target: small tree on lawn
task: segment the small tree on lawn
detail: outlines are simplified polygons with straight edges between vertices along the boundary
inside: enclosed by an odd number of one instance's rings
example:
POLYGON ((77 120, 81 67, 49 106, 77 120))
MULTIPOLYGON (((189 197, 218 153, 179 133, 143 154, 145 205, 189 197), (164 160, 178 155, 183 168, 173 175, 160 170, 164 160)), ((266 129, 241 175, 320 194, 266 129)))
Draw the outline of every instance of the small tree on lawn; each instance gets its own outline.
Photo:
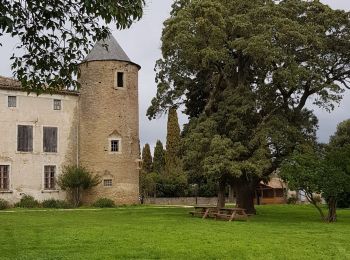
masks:
POLYGON ((83 191, 90 189, 98 185, 101 181, 100 176, 94 175, 85 168, 80 166, 65 166, 63 172, 59 177, 58 182, 59 186, 70 194, 73 206, 77 207, 81 204, 82 196, 83 191))
POLYGON ((320 214, 322 219, 327 222, 332 222, 336 221, 336 207, 338 197, 343 193, 349 190, 350 186, 350 175, 347 174, 346 170, 350 165, 350 147, 346 150, 333 150, 331 151, 324 146, 320 146, 316 149, 311 147, 297 151, 287 160, 282 164, 281 171, 281 176, 288 181, 289 188, 296 190, 300 190, 304 192, 308 201, 316 207, 320 214), (326 217, 322 209, 318 204, 318 201, 315 196, 317 193, 322 195, 326 200, 328 207, 328 213, 326 217))

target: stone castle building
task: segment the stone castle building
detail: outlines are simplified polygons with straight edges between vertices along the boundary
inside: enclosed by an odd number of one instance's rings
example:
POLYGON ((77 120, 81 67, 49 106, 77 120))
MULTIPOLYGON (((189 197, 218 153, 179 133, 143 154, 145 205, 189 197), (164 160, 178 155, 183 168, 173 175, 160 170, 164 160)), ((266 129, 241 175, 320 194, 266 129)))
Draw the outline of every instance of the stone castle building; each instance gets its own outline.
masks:
POLYGON ((80 165, 101 176, 102 182, 84 196, 85 202, 90 203, 101 197, 107 197, 119 204, 127 204, 138 203, 139 185, 139 133, 138 110, 138 72, 141 67, 131 61, 114 38, 110 36, 106 41, 98 42, 80 65, 80 79, 81 87, 79 92, 67 91, 60 91, 52 95, 47 94, 37 95, 24 93, 18 81, 0 76, 0 198, 13 202, 18 201, 25 194, 30 195, 41 201, 49 198, 60 199, 66 199, 66 194, 57 184, 57 178, 66 165, 80 165))

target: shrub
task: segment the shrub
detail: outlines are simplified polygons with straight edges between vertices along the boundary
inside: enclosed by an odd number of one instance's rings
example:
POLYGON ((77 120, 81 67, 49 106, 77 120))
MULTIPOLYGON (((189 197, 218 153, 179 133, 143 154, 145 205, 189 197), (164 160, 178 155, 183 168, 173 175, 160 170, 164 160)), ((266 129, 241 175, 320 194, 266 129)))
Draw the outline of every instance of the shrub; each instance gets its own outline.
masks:
POLYGON ((101 198, 99 199, 93 203, 94 208, 95 207, 104 208, 111 208, 115 207, 115 204, 113 200, 106 198, 101 198))
POLYGON ((59 186, 64 190, 68 191, 70 195, 71 201, 74 207, 81 205, 82 195, 83 191, 91 188, 98 185, 102 181, 98 175, 94 175, 83 167, 71 166, 66 166, 63 171, 63 173, 59 176, 58 181, 59 186))
POLYGON ((0 199, 0 210, 2 210, 10 208, 10 206, 9 202, 5 201, 7 200, 0 199))
POLYGON ((62 209, 71 208, 71 205, 67 202, 63 200, 47 199, 49 200, 44 200, 42 203, 42 207, 45 208, 51 208, 62 209))
POLYGON ((24 195, 19 202, 15 204, 16 207, 25 208, 33 208, 40 207, 40 203, 31 196, 29 195, 24 195))
POLYGON ((298 200, 298 199, 295 195, 291 195, 287 200, 287 204, 296 204, 298 200))

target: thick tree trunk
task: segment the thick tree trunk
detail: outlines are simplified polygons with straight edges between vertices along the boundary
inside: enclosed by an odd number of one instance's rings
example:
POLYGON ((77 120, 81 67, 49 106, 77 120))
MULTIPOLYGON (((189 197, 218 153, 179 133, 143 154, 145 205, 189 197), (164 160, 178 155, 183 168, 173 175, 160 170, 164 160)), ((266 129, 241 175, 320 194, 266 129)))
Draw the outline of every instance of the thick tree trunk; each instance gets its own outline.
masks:
POLYGON ((336 206, 337 202, 335 198, 334 197, 330 197, 328 201, 328 212, 327 221, 330 222, 335 222, 337 219, 336 210, 336 206))
POLYGON ((234 184, 232 183, 230 183, 229 187, 229 191, 228 202, 233 203, 234 203, 234 184))
POLYGON ((257 180, 247 180, 246 178, 242 177, 236 182, 235 188, 236 194, 236 205, 238 208, 242 208, 246 210, 247 214, 256 214, 256 210, 254 206, 254 196, 257 184, 257 180))
POLYGON ((217 206, 218 208, 222 208, 225 207, 225 193, 226 185, 226 181, 221 180, 219 183, 219 187, 218 196, 217 206))

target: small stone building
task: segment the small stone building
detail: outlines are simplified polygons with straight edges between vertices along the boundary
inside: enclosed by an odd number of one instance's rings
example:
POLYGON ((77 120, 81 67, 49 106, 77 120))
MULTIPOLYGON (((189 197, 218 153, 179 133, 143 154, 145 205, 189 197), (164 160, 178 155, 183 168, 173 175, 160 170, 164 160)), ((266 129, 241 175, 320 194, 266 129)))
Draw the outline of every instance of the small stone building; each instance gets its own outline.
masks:
POLYGON ((25 93, 17 81, 0 76, 0 198, 13 202, 17 201, 25 194, 33 196, 40 201, 51 198, 60 199, 66 199, 66 194, 57 186, 57 178, 65 165, 81 165, 102 177, 102 182, 84 197, 87 204, 101 197, 107 197, 119 204, 127 204, 138 203, 139 187, 139 172, 138 168, 139 158, 138 72, 141 67, 131 61, 114 38, 111 36, 104 41, 97 43, 80 66, 80 79, 81 87, 79 92, 69 91, 59 91, 51 95, 47 94, 39 95, 25 93))

